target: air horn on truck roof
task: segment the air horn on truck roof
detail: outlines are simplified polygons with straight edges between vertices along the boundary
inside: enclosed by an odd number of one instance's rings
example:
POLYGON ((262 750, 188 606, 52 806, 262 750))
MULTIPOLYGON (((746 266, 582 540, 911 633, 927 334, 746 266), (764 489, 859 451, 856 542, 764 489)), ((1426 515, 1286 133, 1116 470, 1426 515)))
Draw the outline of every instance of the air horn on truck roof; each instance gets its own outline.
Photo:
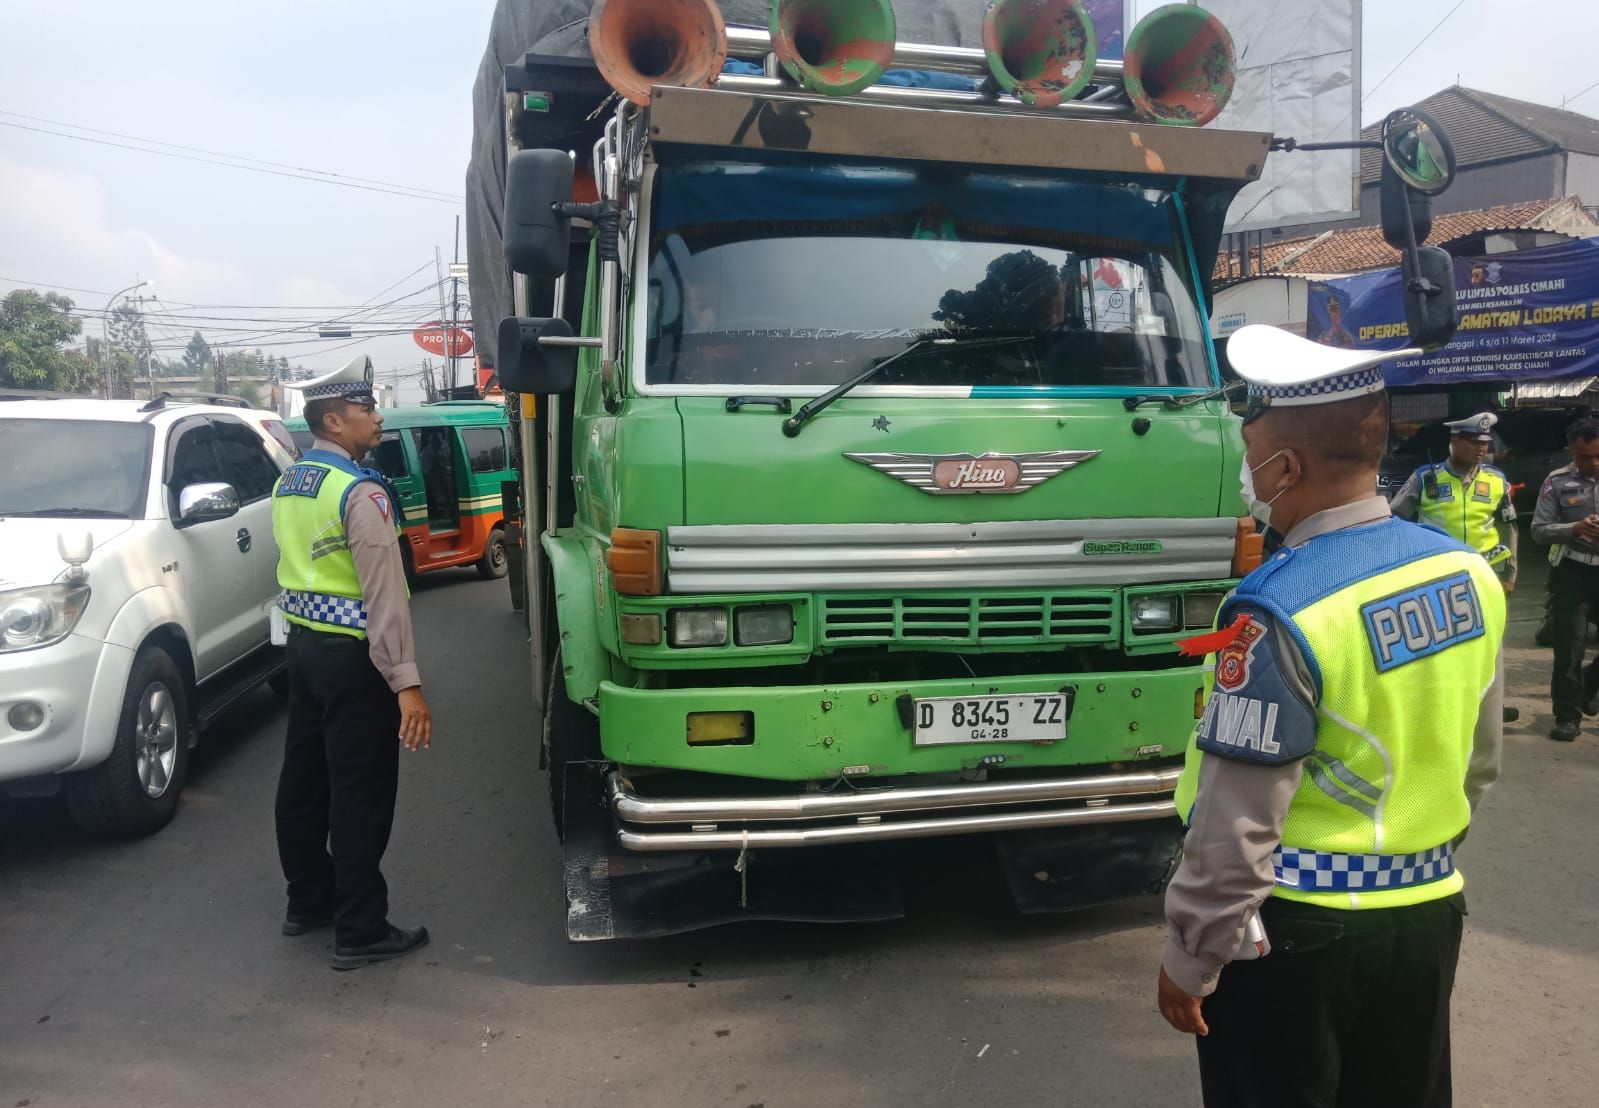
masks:
POLYGON ((1201 126, 1218 116, 1231 94, 1235 76, 1233 46, 1226 28, 1211 14, 1188 4, 1169 4, 1145 15, 1128 35, 1124 61, 1098 60, 1096 28, 1080 0, 992 0, 984 17, 984 49, 897 42, 892 0, 771 0, 768 28, 725 26, 716 0, 596 0, 588 25, 590 47, 600 72, 617 92, 641 106, 649 102, 651 86, 722 87, 766 91, 793 89, 770 64, 762 77, 722 73, 727 55, 758 60, 771 56, 799 87, 827 96, 861 95, 898 102, 976 106, 999 103, 994 87, 1028 107, 1107 116, 1133 116, 1163 124, 1201 126), (945 72, 992 79, 977 91, 885 87, 877 83, 888 68, 945 72))

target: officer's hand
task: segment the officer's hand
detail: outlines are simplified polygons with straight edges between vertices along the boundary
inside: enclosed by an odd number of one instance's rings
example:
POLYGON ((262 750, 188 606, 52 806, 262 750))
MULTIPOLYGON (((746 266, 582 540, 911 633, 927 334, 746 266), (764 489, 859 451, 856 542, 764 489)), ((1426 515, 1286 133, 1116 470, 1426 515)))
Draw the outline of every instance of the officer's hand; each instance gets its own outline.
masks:
POLYGON ((417 686, 402 690, 397 694, 401 717, 399 740, 411 751, 430 747, 431 729, 431 712, 421 689, 417 686))
POLYGON ((1180 1032, 1208 1036, 1208 1028, 1202 1016, 1202 998, 1187 994, 1173 981, 1162 966, 1159 974, 1158 1003, 1162 1015, 1173 1028, 1180 1032))
POLYGON ((1512 579, 1507 579, 1503 583, 1504 591, 1507 595, 1515 593, 1516 582, 1512 579))
POLYGON ((1589 516, 1575 524, 1574 531, 1575 537, 1585 542, 1593 542, 1599 539, 1599 517, 1589 516))

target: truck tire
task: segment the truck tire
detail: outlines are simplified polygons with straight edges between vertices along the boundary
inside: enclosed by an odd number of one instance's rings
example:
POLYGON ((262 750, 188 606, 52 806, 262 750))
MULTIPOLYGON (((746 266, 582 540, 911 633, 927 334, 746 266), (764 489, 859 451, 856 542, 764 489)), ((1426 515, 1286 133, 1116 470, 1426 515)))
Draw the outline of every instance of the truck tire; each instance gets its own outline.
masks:
POLYGON ((408 589, 414 589, 416 585, 418 576, 410 543, 402 537, 400 548, 404 576, 408 589))
POLYGON ((190 723, 185 682, 176 664, 163 649, 147 646, 135 659, 124 698, 113 749, 102 764, 66 778, 66 800, 69 813, 80 830, 94 835, 131 836, 147 835, 166 825, 176 812, 187 771, 190 723))
POLYGON ((561 675, 560 660, 557 653, 550 682, 547 686, 544 719, 544 761, 546 766, 552 816, 558 839, 564 841, 566 821, 564 808, 567 797, 567 770, 572 764, 596 760, 601 757, 598 719, 587 710, 567 697, 561 675))
POLYGON ((508 566, 508 554, 505 541, 505 534, 503 526, 495 526, 486 542, 483 554, 475 566, 480 577, 489 580, 502 578, 506 575, 508 566))

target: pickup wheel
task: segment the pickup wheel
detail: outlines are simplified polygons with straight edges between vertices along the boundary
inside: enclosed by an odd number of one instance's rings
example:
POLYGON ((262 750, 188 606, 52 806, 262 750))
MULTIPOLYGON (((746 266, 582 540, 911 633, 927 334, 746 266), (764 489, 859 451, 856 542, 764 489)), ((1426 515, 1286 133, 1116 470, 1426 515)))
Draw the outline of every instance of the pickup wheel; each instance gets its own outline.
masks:
POLYGON ((505 577, 508 569, 508 557, 503 526, 495 526, 486 542, 483 554, 476 566, 479 576, 485 579, 497 579, 505 577))
POLYGON ((89 834, 124 836, 146 835, 162 828, 174 817, 187 772, 190 723, 185 683, 175 663, 163 649, 149 647, 139 653, 132 668, 111 753, 99 766, 67 777, 67 809, 78 827, 89 834))
POLYGON ((567 698, 561 674, 560 659, 557 653, 547 688, 544 718, 544 761, 547 768, 551 810, 558 839, 564 841, 566 824, 565 809, 567 801, 571 799, 567 771, 572 764, 597 760, 601 757, 598 719, 582 706, 567 698))

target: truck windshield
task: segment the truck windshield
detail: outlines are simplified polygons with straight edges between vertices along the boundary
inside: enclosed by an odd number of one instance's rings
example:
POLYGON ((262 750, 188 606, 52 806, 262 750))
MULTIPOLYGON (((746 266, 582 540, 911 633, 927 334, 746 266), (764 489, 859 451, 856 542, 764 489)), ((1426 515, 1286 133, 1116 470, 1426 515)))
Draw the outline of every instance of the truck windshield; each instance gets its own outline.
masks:
POLYGON ((922 171, 885 167, 794 167, 698 163, 661 168, 655 181, 646 327, 646 380, 649 385, 834 386, 920 337, 1027 336, 1023 343, 941 347, 889 367, 873 384, 906 387, 1201 387, 1210 383, 1202 329, 1178 246, 1170 194, 1135 186, 983 172, 922 171))
POLYGON ((143 423, 46 419, 0 419, 0 441, 6 444, 5 462, 0 463, 0 516, 71 516, 81 518, 143 518, 153 431, 143 423))

